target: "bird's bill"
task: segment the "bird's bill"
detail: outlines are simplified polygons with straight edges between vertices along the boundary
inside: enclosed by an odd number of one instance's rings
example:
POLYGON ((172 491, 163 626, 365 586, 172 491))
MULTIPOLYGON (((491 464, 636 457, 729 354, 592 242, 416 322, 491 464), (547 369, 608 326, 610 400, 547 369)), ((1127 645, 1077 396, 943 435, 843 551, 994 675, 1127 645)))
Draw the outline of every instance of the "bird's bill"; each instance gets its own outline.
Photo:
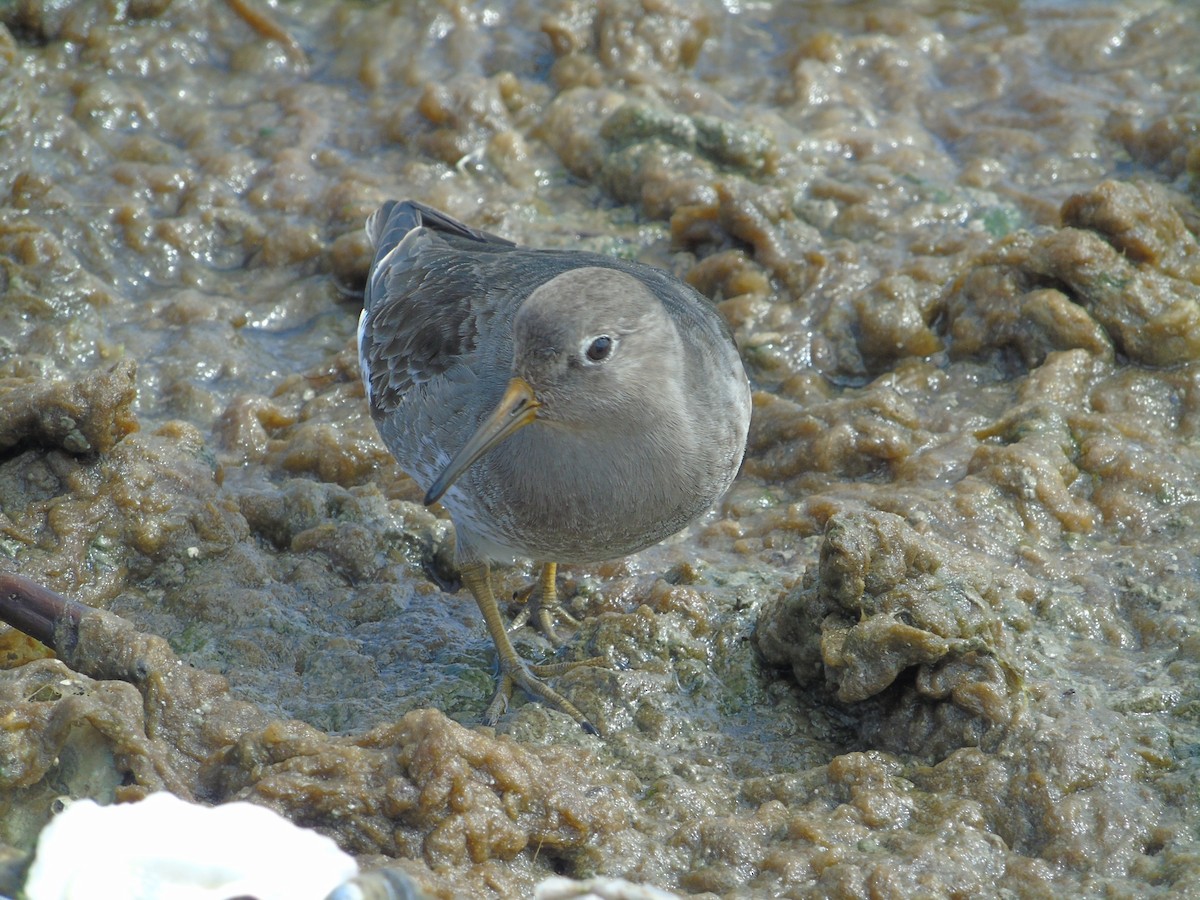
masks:
POLYGON ((496 408, 478 427, 430 487, 424 499, 427 506, 437 502, 461 475, 480 457, 517 431, 537 419, 537 410, 541 405, 528 381, 518 376, 511 379, 502 398, 496 408))

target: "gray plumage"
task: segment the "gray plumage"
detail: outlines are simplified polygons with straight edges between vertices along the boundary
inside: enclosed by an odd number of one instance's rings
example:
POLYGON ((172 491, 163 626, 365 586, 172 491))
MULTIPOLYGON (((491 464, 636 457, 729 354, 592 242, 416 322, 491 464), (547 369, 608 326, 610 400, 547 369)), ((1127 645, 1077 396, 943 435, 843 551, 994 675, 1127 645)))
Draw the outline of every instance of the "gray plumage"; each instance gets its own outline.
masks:
POLYGON ((367 229, 375 248, 359 329, 360 358, 371 411, 386 446, 424 491, 434 485, 458 452, 500 402, 512 377, 523 376, 540 404, 532 421, 490 448, 454 480, 441 499, 456 526, 459 562, 511 561, 516 556, 547 562, 592 562, 634 553, 684 528, 725 492, 741 464, 750 416, 750 389, 732 338, 710 302, 666 272, 650 266, 585 252, 529 249, 464 225, 420 203, 391 201, 370 217, 367 229), (608 355, 596 362, 588 358, 588 349, 608 355))

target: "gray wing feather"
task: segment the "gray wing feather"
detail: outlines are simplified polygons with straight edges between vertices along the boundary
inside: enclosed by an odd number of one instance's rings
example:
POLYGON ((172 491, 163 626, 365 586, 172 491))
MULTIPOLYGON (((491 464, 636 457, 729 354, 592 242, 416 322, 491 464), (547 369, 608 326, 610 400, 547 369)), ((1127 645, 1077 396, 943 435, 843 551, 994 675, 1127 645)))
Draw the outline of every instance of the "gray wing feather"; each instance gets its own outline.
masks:
POLYGON ((366 230, 376 249, 364 296, 365 317, 360 335, 360 353, 375 414, 384 415, 397 407, 412 386, 443 375, 476 349, 479 333, 478 301, 490 288, 475 259, 488 260, 489 251, 509 251, 516 245, 500 237, 467 226, 438 211, 413 201, 388 201, 368 219, 366 230), (482 256, 461 253, 464 248, 482 256))

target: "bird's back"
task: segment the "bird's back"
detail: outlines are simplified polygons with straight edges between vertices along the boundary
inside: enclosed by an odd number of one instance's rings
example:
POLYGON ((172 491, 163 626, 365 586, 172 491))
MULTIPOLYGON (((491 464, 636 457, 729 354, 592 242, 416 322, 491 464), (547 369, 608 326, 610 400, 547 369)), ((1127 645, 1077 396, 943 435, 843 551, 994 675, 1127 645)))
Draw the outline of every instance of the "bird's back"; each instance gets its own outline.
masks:
POLYGON ((438 211, 414 201, 388 201, 368 219, 367 232, 375 246, 359 329, 360 358, 371 410, 385 442, 405 470, 425 489, 503 392, 512 363, 512 319, 524 298, 548 279, 579 264, 570 254, 528 250, 490 233, 468 227, 438 211))

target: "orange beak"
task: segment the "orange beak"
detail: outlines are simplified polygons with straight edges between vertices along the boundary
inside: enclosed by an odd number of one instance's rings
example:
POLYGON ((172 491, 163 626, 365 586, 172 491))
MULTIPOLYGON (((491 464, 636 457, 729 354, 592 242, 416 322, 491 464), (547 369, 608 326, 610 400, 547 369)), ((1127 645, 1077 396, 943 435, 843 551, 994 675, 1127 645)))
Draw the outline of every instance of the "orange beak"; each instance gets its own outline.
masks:
POLYGON ((541 404, 526 379, 516 376, 511 379, 501 400, 492 412, 478 427, 430 487, 424 499, 427 506, 437 502, 461 475, 480 457, 517 431, 535 420, 541 404))

